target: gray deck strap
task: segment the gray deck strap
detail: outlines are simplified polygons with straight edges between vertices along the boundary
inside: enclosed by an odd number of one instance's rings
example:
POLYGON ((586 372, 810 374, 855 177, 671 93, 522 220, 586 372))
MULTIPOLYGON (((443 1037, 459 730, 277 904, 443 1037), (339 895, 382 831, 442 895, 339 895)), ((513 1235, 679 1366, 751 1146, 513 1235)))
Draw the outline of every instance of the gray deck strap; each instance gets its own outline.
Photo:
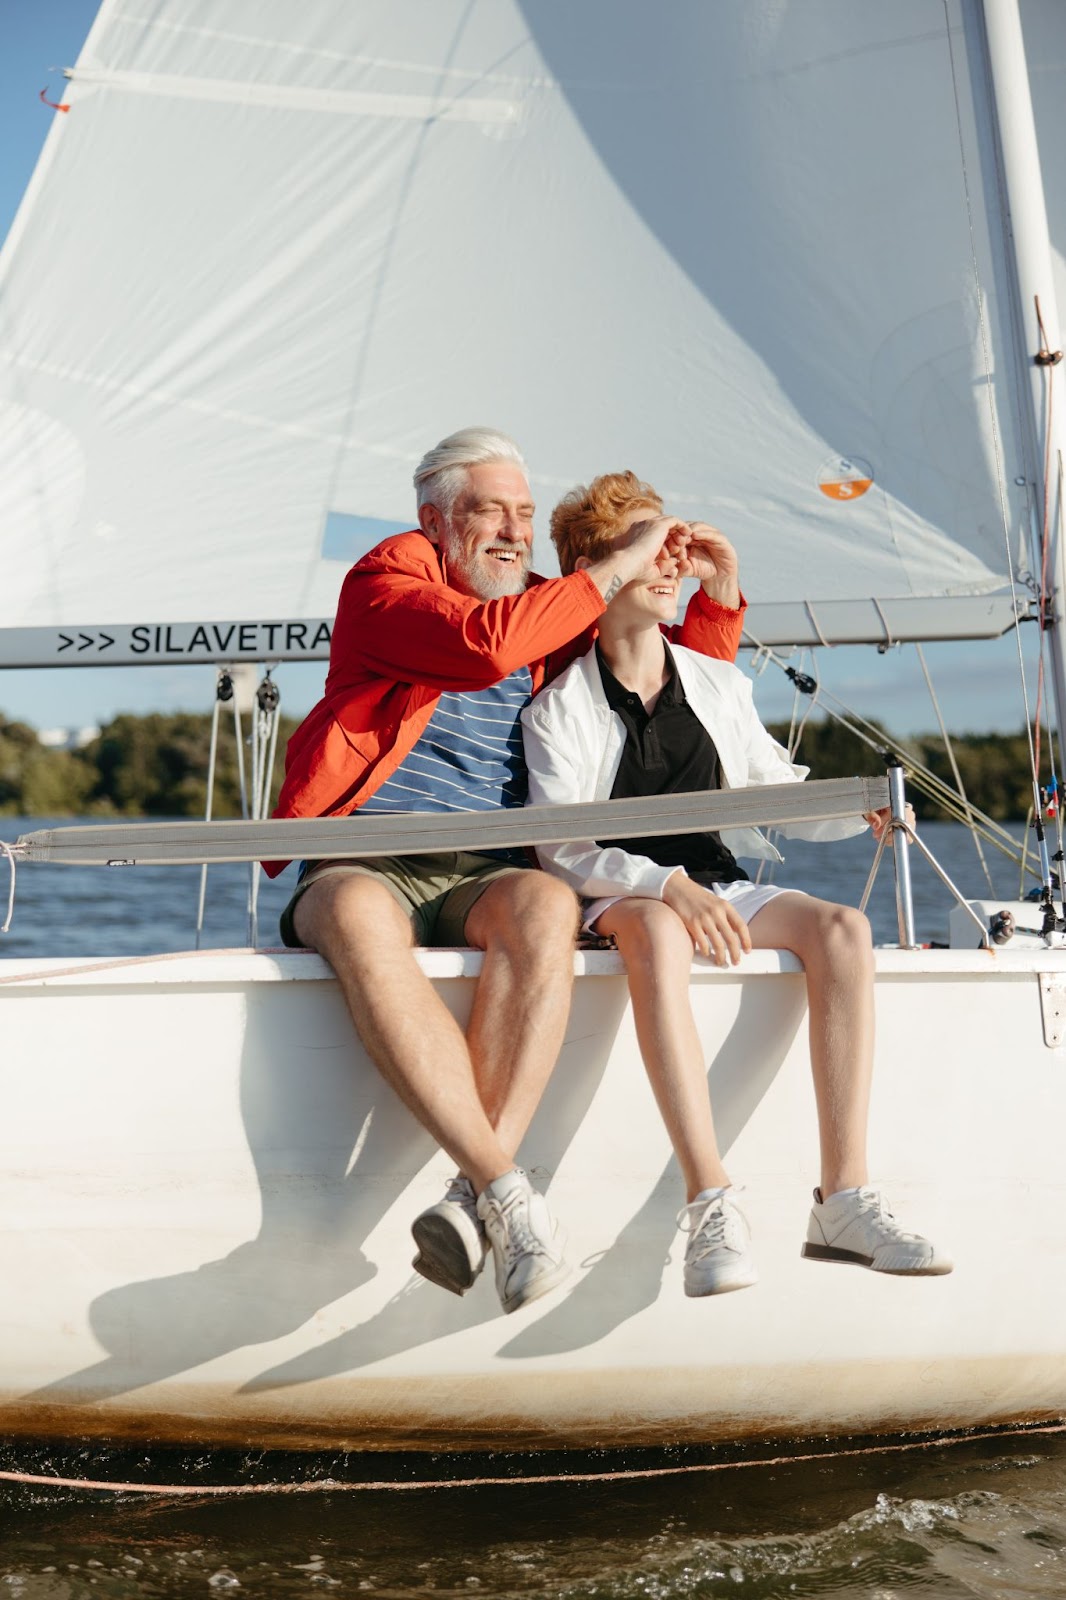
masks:
POLYGON ((853 817, 888 805, 888 779, 857 777, 719 791, 596 802, 574 805, 526 807, 485 812, 417 813, 342 818, 78 825, 42 830, 20 836, 15 847, 20 860, 78 865, 159 865, 429 853, 459 849, 472 851, 579 840, 678 834, 742 826, 774 826, 853 817))

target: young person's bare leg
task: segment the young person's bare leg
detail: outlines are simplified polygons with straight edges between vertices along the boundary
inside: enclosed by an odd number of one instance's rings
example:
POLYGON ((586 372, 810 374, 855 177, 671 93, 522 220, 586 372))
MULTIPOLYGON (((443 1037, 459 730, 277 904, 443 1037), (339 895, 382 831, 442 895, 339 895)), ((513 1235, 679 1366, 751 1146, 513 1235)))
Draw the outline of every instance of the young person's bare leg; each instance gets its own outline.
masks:
POLYGON ((680 918, 663 902, 635 897, 620 900, 603 912, 596 924, 596 932, 614 937, 627 969, 635 1025, 642 1057, 685 1181, 687 1200, 691 1202, 703 1190, 729 1186, 730 1180, 720 1158, 709 1097, 705 1056, 693 1016, 688 987, 693 950, 692 940, 680 918))
POLYGON ((869 925, 857 910, 786 892, 772 900, 750 919, 749 930, 754 948, 788 948, 798 955, 806 968, 810 1022, 810 1050, 818 1110, 821 1148, 821 1186, 815 1193, 803 1255, 812 1260, 856 1263, 880 1272, 912 1276, 938 1276, 952 1271, 951 1259, 931 1241, 900 1226, 880 1193, 867 1182, 866 1139, 874 1038, 873 958, 869 925))
POLYGON ((821 1153, 821 1193, 826 1196, 867 1183, 866 1140, 874 1041, 874 999, 872 942, 869 922, 858 910, 787 891, 773 899, 753 916, 748 928, 754 948, 789 949, 804 963, 808 994, 810 1054, 818 1113, 821 1153))
POLYGON ((748 1224, 737 1204, 718 1150, 711 1109, 704 1055, 692 1012, 688 989, 694 941, 677 913, 659 901, 633 897, 617 901, 597 919, 596 932, 613 935, 626 965, 636 1029, 644 1063, 684 1178, 687 1202, 677 1220, 687 1235, 683 1282, 686 1295, 704 1297, 749 1287, 758 1280, 750 1252, 748 1224))

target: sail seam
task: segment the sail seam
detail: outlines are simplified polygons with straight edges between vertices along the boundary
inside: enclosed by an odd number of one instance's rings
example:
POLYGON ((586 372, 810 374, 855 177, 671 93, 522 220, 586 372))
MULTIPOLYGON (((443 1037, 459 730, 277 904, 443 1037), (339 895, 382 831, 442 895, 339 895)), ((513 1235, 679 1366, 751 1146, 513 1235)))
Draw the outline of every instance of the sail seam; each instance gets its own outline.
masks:
POLYGON ((128 93, 218 103, 235 103, 258 109, 263 108, 418 121, 450 121, 503 124, 515 123, 521 114, 516 101, 474 99, 361 91, 337 91, 254 84, 237 80, 214 79, 96 69, 75 69, 70 76, 75 85, 116 90, 128 93))
MULTIPOLYGON (((296 44, 288 41, 194 26, 119 11, 114 14, 113 21, 145 28, 155 32, 165 32, 281 52, 287 55, 436 77, 440 76, 440 64, 429 65, 415 61, 330 50, 296 44)), ((539 89, 558 89, 558 81, 550 76, 524 77, 518 74, 505 74, 489 70, 467 69, 449 66, 447 76, 477 82, 486 82, 539 89)))

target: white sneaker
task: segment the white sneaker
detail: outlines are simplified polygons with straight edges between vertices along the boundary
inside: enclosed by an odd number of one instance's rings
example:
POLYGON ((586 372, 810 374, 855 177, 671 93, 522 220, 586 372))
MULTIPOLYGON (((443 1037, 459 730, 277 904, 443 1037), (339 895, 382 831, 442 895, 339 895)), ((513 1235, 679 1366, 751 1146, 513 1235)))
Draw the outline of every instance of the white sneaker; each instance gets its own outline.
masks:
POLYGON ((879 1191, 869 1186, 821 1200, 821 1190, 815 1189, 806 1242, 802 1248, 802 1255, 810 1259, 858 1264, 880 1272, 899 1275, 944 1275, 954 1270, 952 1261, 923 1236, 904 1230, 892 1215, 879 1191))
POLYGON ((477 1199, 477 1212, 483 1223, 494 1255, 496 1286, 504 1312, 509 1313, 553 1290, 571 1270, 562 1255, 562 1238, 551 1216, 545 1198, 532 1188, 524 1171, 516 1168, 490 1183, 477 1199))
POLYGON ((465 1176, 455 1175, 448 1184, 445 1198, 416 1217, 411 1230, 419 1251, 412 1263, 413 1269, 429 1281, 461 1296, 471 1287, 482 1269, 489 1245, 484 1226, 478 1214, 474 1187, 465 1176))
POLYGON ((738 1290, 755 1284, 759 1278, 750 1253, 750 1231, 747 1220, 733 1198, 736 1189, 727 1189, 710 1199, 698 1199, 682 1208, 678 1215, 678 1227, 689 1235, 685 1253, 684 1274, 684 1292, 689 1297, 706 1296, 738 1290))

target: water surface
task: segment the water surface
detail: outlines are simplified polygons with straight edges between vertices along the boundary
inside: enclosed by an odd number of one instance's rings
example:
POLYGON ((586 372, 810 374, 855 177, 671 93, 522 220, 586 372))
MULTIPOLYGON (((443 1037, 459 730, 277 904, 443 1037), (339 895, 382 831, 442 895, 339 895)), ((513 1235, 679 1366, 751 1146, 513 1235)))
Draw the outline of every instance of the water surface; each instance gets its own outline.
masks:
MULTIPOLYGON (((833 1596, 843 1600, 903 1600, 904 1596, 989 1600, 1066 1596, 1066 1439, 1053 1433, 893 1452, 877 1451, 637 1479, 395 1491, 354 1490, 245 1499, 152 1499, 0 1484, 0 1600, 79 1600, 84 1597, 249 1595, 271 1600, 320 1595, 549 1597, 553 1600, 686 1600, 722 1596, 833 1596)), ((199 887, 198 869, 80 869, 28 865, 20 870, 14 930, 0 943, 2 957, 116 956, 190 947, 199 887)), ((176 1457, 158 1451, 110 1455, 96 1448, 38 1449, 0 1442, 0 1469, 153 1482, 270 1484, 386 1476, 380 1461, 176 1457)), ((856 904, 873 854, 869 838, 819 846, 788 844, 778 881, 856 904)), ((247 943, 247 874, 238 866, 210 869, 205 945, 224 948, 247 943)), ((987 894, 968 835, 951 824, 931 824, 921 832, 950 875, 973 894, 987 894)), ((923 862, 913 862, 917 929, 923 940, 946 941, 950 897, 923 862)), ((534 1463, 533 1467, 638 1471, 663 1465, 704 1466, 708 1456, 684 1452, 534 1463)), ((876 936, 884 942, 897 938, 890 865, 886 861, 870 907, 876 936)), ((276 945, 276 915, 290 892, 289 875, 261 889, 259 944, 276 945)), ((519 1477, 531 1467, 503 1453, 457 1469, 519 1477)), ((995 855, 990 859, 998 896, 1012 900, 1018 892, 1017 868, 995 855)), ((392 1463, 387 1473, 440 1477, 456 1462, 392 1463)), ((45 821, 0 818, 0 837, 12 839, 45 821)))

